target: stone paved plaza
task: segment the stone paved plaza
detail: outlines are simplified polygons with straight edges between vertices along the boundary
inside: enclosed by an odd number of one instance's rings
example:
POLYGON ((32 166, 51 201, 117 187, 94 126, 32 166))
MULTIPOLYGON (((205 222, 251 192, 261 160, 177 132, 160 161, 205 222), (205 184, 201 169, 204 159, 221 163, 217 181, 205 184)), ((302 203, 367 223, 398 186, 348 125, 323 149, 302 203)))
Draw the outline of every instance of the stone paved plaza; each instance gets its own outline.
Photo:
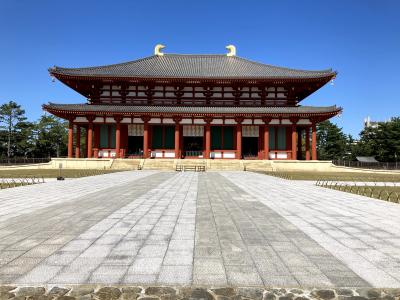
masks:
POLYGON ((131 171, 9 189, 0 191, 0 284, 38 285, 95 283, 104 284, 184 285, 201 286, 348 287, 400 287, 400 205, 314 186, 307 182, 291 181, 248 172, 211 172, 203 173, 185 172, 131 171))

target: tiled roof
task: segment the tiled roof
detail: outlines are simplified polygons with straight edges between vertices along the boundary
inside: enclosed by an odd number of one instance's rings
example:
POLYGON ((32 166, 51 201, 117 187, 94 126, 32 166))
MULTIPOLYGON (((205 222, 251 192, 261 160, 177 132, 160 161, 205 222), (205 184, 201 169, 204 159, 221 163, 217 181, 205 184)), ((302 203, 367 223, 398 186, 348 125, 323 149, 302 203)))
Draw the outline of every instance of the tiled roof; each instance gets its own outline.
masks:
POLYGON ((333 77, 337 74, 331 69, 316 71, 311 71, 292 69, 274 66, 251 61, 240 57, 234 56, 229 57, 225 55, 188 55, 166 54, 162 56, 152 56, 128 62, 117 64, 93 67, 81 68, 69 68, 55 67, 49 69, 50 73, 57 75, 64 75, 84 77, 104 77, 159 78, 170 78, 223 79, 296 79, 319 78, 333 77))
POLYGON ((50 111, 58 111, 89 112, 94 113, 98 112, 111 113, 152 113, 183 114, 295 114, 321 114, 328 113, 335 114, 340 112, 341 108, 335 106, 321 107, 310 106, 282 107, 215 107, 193 106, 189 107, 185 106, 144 106, 122 105, 107 105, 85 104, 58 104, 50 103, 42 106, 44 109, 50 111))

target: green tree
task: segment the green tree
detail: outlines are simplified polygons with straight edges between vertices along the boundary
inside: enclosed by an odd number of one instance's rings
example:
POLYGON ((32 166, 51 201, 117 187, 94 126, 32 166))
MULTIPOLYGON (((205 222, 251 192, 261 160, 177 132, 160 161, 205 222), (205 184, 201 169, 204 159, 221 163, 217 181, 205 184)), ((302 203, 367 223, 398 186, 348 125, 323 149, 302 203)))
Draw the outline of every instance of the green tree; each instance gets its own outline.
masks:
POLYGON ((346 136, 346 143, 344 159, 345 160, 353 161, 357 159, 356 158, 355 150, 357 146, 357 142, 350 134, 346 136))
POLYGON ((58 157, 66 155, 68 149, 66 148, 68 136, 67 123, 61 119, 54 116, 48 115, 43 115, 39 120, 36 125, 36 133, 37 139, 36 146, 34 152, 36 157, 58 157))
POLYGON ((400 117, 390 119, 392 120, 388 122, 380 122, 377 127, 368 127, 363 130, 360 134, 360 139, 358 144, 354 151, 357 156, 374 156, 378 161, 385 162, 394 162, 399 159, 400 153, 400 117))
POLYGON ((16 141, 18 138, 18 136, 21 132, 24 123, 26 119, 25 115, 25 111, 17 103, 13 101, 8 101, 10 102, 4 104, 0 106, 0 129, 5 132, 1 135, 5 137, 6 153, 8 158, 15 154, 16 146, 16 141))
POLYGON ((7 133, 4 129, 0 128, 0 158, 2 158, 6 157, 7 151, 7 133))
POLYGON ((317 143, 318 159, 323 160, 329 160, 342 159, 346 157, 347 153, 348 143, 346 135, 343 133, 341 128, 327 120, 327 121, 322 122, 317 125, 317 143))
POLYGON ((19 133, 15 135, 15 139, 13 151, 14 156, 19 157, 33 157, 34 155, 36 139, 35 130, 36 124, 32 122, 23 121, 25 122, 19 122, 16 126, 16 132, 19 133))

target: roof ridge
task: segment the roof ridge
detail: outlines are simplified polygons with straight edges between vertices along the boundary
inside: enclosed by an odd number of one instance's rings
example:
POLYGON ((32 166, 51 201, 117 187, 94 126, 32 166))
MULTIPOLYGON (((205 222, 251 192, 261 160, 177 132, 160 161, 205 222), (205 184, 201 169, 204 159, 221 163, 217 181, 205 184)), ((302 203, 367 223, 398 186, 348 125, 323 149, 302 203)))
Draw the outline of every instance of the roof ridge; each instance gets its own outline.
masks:
POLYGON ((226 56, 226 54, 188 54, 172 53, 162 53, 164 54, 160 57, 165 56, 226 56))

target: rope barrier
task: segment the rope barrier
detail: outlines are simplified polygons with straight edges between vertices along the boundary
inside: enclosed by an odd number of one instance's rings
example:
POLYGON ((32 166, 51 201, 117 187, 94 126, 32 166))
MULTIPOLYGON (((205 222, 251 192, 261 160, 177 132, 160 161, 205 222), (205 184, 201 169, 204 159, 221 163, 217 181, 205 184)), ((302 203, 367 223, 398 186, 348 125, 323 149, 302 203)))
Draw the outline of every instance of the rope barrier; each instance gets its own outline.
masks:
POLYGON ((333 180, 318 179, 315 184, 317 186, 351 193, 359 195, 377 199, 395 203, 400 203, 400 192, 390 190, 391 187, 396 187, 395 181, 390 187, 385 181, 383 184, 379 184, 374 178, 367 177, 364 182, 360 182, 359 178, 356 180, 353 178, 349 181, 353 183, 349 185, 349 182, 341 182, 340 178, 333 180))
POLYGON ((44 183, 45 181, 42 175, 41 179, 35 176, 30 177, 26 176, 25 177, 17 178, 0 178, 0 189, 12 188, 14 187, 30 185, 44 183))

